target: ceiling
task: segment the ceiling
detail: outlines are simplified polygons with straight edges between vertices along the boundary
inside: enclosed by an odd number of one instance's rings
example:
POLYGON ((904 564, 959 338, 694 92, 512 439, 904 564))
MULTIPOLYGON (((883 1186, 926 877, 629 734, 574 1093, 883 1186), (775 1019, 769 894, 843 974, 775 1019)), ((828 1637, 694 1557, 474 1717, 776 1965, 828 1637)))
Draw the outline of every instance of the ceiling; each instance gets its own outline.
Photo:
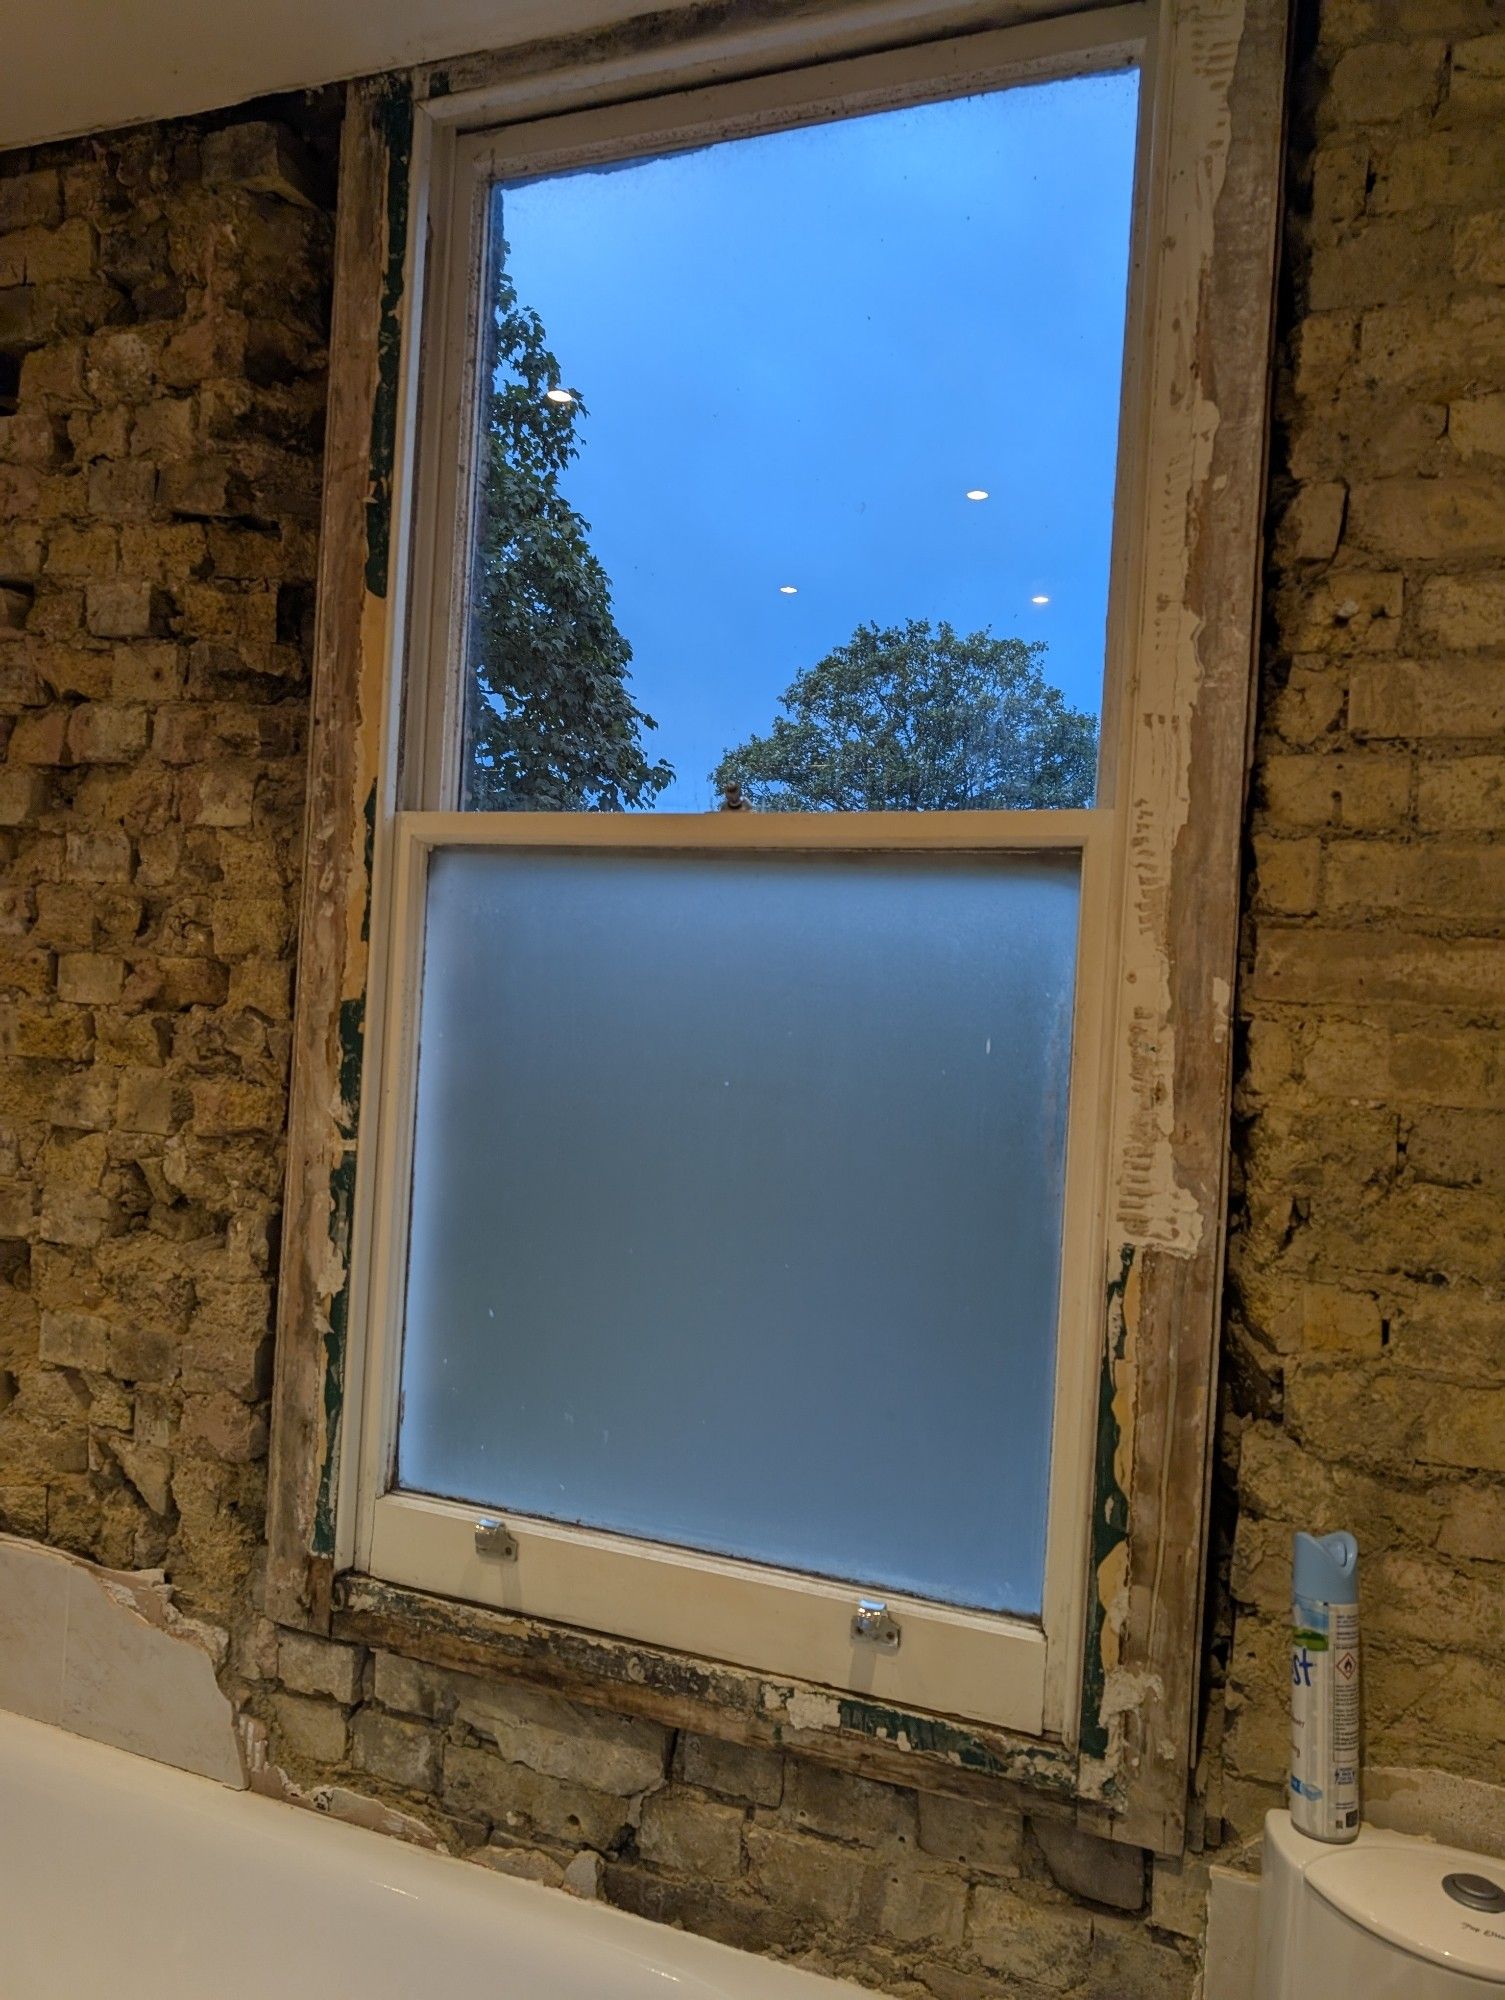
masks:
POLYGON ((486 48, 499 48, 661 9, 664 0, 0 0, 0 149, 228 106, 264 94, 305 87, 486 48))

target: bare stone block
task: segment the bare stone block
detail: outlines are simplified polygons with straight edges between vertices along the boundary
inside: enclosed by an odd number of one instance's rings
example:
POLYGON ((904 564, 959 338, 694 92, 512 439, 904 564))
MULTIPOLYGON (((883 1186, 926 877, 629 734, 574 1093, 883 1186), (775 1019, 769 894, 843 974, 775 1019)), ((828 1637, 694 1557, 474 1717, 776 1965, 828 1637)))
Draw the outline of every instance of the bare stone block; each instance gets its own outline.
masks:
POLYGON ((438 1789, 441 1767, 441 1744, 436 1733, 419 1722, 403 1720, 369 1707, 360 1711, 355 1718, 351 1755, 356 1767, 403 1789, 430 1794, 438 1789))
POLYGON ((78 1312, 44 1312, 41 1317, 39 1353, 42 1360, 52 1365, 104 1373, 108 1367, 110 1330, 107 1321, 92 1315, 78 1312))
POLYGON ((781 1801, 784 1779, 784 1758, 780 1751, 730 1742, 686 1731, 680 1746, 680 1766, 684 1782, 755 1805, 776 1806, 781 1801))
POLYGON ((207 187, 238 187, 254 193, 269 194, 299 206, 316 207, 320 205, 317 167, 307 150, 286 126, 268 121, 251 121, 206 136, 202 152, 202 177, 207 187))
POLYGON ((563 1885, 564 1867, 559 1858, 543 1849, 519 1843, 493 1839, 488 1845, 472 1852, 468 1858, 499 1873, 557 1888, 563 1885))
POLYGON ((753 1824, 745 1830, 752 1881, 768 1901, 784 1911, 848 1928, 856 1923, 866 1895, 880 1880, 874 1855, 778 1827, 753 1824))
POLYGON ((147 717, 144 708, 106 703, 86 703, 74 710, 70 723, 68 741, 73 760, 81 764, 133 764, 144 751, 147 739, 147 717))
POLYGON ((989 1885, 980 1885, 974 1890, 966 1943, 985 1966, 1012 1979, 1057 1992, 1074 1988, 1086 1975, 1090 1957, 1093 1920, 1087 1911, 1042 1905, 989 1885))
POLYGON ((0 826, 19 826, 34 820, 47 810, 50 800, 50 783, 41 770, 33 769, 0 769, 0 826))
POLYGON ((61 955, 58 961, 57 980, 59 998, 80 1005, 112 1004, 120 999, 124 981, 124 963, 118 957, 92 952, 74 952, 61 955))
POLYGON ((476 1683, 464 1691, 456 1714, 459 1721, 496 1744, 500 1756, 545 1775, 626 1797, 659 1785, 665 1776, 669 1735, 660 1725, 639 1718, 617 1717, 520 1684, 476 1683))
POLYGON ((916 1796, 907 1790, 839 1772, 803 1759, 792 1758, 787 1766, 783 1803, 783 1812, 801 1827, 815 1829, 845 1840, 875 1844, 892 1841, 916 1845, 918 1835, 916 1796))
POLYGON ((56 168, 0 177, 0 232, 53 224, 60 220, 62 212, 61 182, 56 168))
POLYGON ((122 639, 149 637, 156 628, 157 609, 153 587, 143 579, 118 579, 88 583, 85 594, 87 628, 95 637, 122 639))
POLYGON ((918 1799, 919 1845, 923 1851, 962 1868, 1006 1876, 1016 1876, 1020 1873, 1024 1818, 1015 1808, 1001 1804, 991 1805, 921 1792, 918 1799))
POLYGON ((1344 53, 1335 64, 1324 112, 1335 122, 1342 125, 1384 123, 1433 107, 1440 96, 1447 45, 1441 41, 1377 43, 1360 44, 1344 53))
POLYGON ((485 1819, 495 1827, 524 1835, 530 1830, 559 1841, 606 1851, 615 1848, 631 1829, 631 1813, 624 1798, 543 1774, 521 1763, 509 1762, 495 1751, 451 1743, 444 1748, 443 1797, 450 1809, 485 1819))
POLYGON ((19 716, 11 736, 8 753, 12 764, 28 766, 60 766, 69 762, 68 742, 70 711, 65 708, 53 708, 41 712, 19 716))
MULTIPOLYGON (((277 1673, 283 1684, 293 1692, 330 1698, 348 1705, 358 1701, 366 1653, 364 1647, 332 1641, 313 1634, 284 1630, 278 1634, 277 1673)), ((264 1305, 260 1317, 266 1318, 264 1305)))
POLYGON ((1053 1880, 1071 1894, 1126 1911, 1138 1912, 1144 1905, 1147 1861, 1144 1850, 1095 1836, 1063 1821, 1031 1816, 1029 1828, 1039 1844, 1053 1880))
POLYGON ((654 1864, 681 1873, 732 1879, 742 1870, 742 1834, 746 1815, 739 1807, 707 1803, 670 1790, 660 1790, 645 1799, 638 1839, 639 1854, 654 1864))
POLYGON ((275 1729, 294 1756, 324 1765, 338 1765, 346 1759, 347 1721, 342 1709, 332 1704, 297 1695, 277 1691, 270 1699, 275 1729))

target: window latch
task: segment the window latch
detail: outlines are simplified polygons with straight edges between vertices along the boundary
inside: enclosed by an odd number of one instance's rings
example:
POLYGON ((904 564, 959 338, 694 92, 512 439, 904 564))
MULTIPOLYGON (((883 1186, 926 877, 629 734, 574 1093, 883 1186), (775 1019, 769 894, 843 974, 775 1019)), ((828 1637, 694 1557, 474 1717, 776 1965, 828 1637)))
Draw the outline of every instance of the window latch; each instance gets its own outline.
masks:
POLYGON ((518 1559, 518 1544, 504 1522, 494 1517, 483 1517, 476 1522, 474 1539, 477 1554, 495 1560, 510 1562, 518 1559))
POLYGON ((901 1640, 901 1628, 889 1611, 886 1603, 880 1600, 861 1598, 851 1621, 851 1636, 855 1642, 867 1644, 888 1652, 898 1651, 901 1640))

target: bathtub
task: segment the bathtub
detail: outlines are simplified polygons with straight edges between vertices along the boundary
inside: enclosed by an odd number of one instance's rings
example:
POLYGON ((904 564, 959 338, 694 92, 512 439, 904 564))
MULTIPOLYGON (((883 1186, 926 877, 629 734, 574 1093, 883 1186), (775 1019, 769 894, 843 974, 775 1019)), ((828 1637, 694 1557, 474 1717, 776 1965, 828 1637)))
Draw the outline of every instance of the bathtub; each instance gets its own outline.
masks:
POLYGON ((0 1992, 6 2000, 67 2000, 100 1991, 118 2000, 409 2000, 475 1995, 478 2000, 664 2000, 668 1981, 679 2000, 852 2000, 858 1989, 613 1911, 176 1770, 0 1711, 0 1992))

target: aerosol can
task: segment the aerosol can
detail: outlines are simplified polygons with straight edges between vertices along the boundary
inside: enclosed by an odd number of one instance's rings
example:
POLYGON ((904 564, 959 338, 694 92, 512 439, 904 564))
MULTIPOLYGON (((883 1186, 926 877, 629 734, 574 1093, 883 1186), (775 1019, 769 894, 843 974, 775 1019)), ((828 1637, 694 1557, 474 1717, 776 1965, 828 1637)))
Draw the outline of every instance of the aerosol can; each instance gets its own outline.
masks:
POLYGON ((1292 1745, 1290 1807, 1292 1825, 1311 1838, 1336 1844, 1355 1840, 1360 1826, 1360 1661, 1357 1542, 1351 1533, 1339 1532, 1319 1538, 1299 1531, 1294 1538, 1292 1644, 1292 1745))

